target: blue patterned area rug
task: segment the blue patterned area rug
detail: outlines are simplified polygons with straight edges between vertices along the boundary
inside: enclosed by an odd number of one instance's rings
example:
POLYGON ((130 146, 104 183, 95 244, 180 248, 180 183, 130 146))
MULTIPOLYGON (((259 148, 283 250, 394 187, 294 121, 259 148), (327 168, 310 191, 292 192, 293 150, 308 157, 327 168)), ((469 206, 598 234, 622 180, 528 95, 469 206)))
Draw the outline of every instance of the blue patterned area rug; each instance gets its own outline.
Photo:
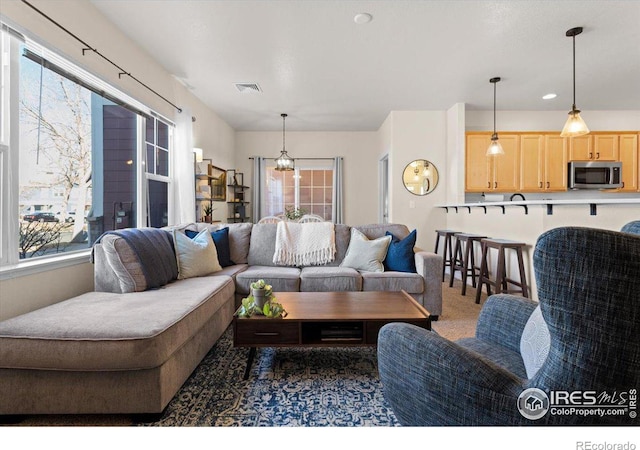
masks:
POLYGON ((323 427, 399 426, 395 416, 383 397, 381 383, 378 377, 376 349, 371 347, 327 348, 258 348, 249 379, 243 380, 249 349, 233 347, 231 326, 218 341, 167 407, 161 419, 145 426, 270 426, 323 427))

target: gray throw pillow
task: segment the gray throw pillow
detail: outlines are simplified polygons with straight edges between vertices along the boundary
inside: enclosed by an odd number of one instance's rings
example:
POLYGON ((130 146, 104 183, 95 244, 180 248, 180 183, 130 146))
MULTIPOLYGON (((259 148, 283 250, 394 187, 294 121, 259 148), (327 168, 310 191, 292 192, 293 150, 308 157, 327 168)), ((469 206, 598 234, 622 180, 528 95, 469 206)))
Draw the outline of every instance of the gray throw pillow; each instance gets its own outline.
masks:
POLYGON ((347 267, 366 272, 384 272, 383 260, 385 259, 389 245, 391 241, 391 236, 385 236, 374 240, 370 240, 361 232, 352 227, 350 243, 344 259, 339 267, 347 267))

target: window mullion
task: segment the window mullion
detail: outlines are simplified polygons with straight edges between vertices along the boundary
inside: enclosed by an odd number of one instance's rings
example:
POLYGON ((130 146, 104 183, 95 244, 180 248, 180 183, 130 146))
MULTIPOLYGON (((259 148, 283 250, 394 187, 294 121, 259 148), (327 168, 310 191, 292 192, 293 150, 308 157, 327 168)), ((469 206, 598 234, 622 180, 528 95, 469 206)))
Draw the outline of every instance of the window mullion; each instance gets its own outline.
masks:
POLYGON ((138 115, 137 122, 137 126, 138 130, 137 134, 138 138, 137 145, 137 154, 138 158, 136 184, 137 182, 136 221, 137 227, 142 227, 147 225, 147 200, 148 196, 147 191, 147 178, 146 167, 149 162, 146 159, 147 152, 146 151, 146 126, 145 119, 138 115))
POLYGON ((300 186, 300 170, 299 168, 295 168, 294 177, 293 176, 294 182, 294 208, 299 209, 300 201, 300 194, 299 190, 300 186))

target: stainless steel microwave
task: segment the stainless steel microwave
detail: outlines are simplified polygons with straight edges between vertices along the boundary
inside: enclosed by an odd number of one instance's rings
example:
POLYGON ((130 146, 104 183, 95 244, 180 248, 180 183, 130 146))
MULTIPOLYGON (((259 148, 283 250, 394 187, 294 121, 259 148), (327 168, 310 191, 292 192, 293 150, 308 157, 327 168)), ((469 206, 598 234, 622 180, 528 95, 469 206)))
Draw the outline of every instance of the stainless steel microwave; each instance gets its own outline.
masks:
POLYGON ((622 166, 622 162, 590 161, 573 161, 569 163, 568 185, 569 189, 609 189, 622 187, 621 172, 622 166))

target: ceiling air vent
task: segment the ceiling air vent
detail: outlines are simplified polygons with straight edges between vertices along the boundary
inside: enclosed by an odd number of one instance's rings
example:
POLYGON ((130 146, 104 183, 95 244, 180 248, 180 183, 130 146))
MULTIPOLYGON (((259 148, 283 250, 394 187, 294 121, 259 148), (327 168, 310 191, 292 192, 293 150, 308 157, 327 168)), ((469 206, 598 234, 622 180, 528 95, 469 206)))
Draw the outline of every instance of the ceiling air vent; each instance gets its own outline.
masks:
POLYGON ((263 92, 257 83, 235 83, 235 86, 239 92, 243 93, 256 92, 263 92))

